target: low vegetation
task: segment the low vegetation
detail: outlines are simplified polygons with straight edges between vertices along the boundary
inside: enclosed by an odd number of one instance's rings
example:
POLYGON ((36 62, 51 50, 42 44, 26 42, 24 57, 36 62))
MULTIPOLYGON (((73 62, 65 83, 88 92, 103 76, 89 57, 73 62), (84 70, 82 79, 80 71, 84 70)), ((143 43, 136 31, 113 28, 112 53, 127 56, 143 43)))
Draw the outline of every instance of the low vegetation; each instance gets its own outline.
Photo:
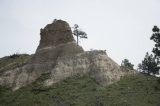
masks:
POLYGON ((45 75, 38 79, 37 81, 30 85, 13 92, 7 88, 1 86, 0 89, 0 106, 160 106, 160 100, 159 102, 160 94, 160 79, 155 77, 141 74, 137 74, 139 75, 130 76, 122 78, 120 81, 109 86, 105 87, 100 86, 95 80, 87 76, 69 78, 54 85, 55 86, 46 87, 42 86, 40 82, 44 80, 47 76, 48 75, 45 75))

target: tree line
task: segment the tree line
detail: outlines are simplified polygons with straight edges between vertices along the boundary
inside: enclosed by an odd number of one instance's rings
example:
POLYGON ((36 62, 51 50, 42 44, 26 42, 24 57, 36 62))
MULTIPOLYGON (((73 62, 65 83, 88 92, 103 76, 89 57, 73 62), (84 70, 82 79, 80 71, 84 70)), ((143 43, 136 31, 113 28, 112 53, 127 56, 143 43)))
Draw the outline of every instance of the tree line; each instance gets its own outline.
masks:
MULTIPOLYGON (((138 70, 143 73, 145 73, 149 75, 154 74, 159 74, 160 64, 160 29, 156 26, 155 25, 152 29, 153 34, 151 35, 150 40, 154 41, 155 44, 153 48, 152 53, 146 52, 146 53, 143 60, 142 61, 142 62, 138 64, 138 70)), ((128 59, 124 59, 121 64, 122 67, 127 67, 125 68, 133 69, 133 67, 134 65, 130 63, 128 59)))

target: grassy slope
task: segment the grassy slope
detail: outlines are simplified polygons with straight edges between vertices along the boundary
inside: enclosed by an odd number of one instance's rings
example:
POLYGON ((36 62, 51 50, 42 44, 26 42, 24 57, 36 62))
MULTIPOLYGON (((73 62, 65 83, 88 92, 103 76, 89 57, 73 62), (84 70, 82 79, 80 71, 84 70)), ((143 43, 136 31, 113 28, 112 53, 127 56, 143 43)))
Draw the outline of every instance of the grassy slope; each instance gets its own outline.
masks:
MULTIPOLYGON (((24 87, 14 92, 13 92, 8 89, 4 87, 0 86, 0 106, 160 106, 160 79, 154 77, 141 74, 135 75, 136 76, 125 77, 118 82, 111 85, 107 87, 103 87, 98 84, 94 79, 90 78, 87 76, 79 77, 75 77, 69 78, 56 84, 56 85, 50 87, 46 87, 42 86, 42 82, 46 79, 48 78, 48 74, 44 74, 35 82, 32 84, 26 87, 24 87)), ((13 67, 12 67, 12 63, 14 63, 19 64, 24 63, 31 57, 27 55, 21 55, 13 58, 9 57, 1 58, 0 61, 0 68, 5 67, 10 68, 15 68, 15 64, 13 64, 13 67)))
POLYGON ((157 82, 158 78, 156 78, 149 76, 143 75, 139 74, 141 75, 132 76, 123 78, 122 80, 107 87, 103 87, 96 83, 95 80, 90 78, 86 76, 81 77, 69 78, 53 86, 49 87, 45 87, 41 86, 41 84, 37 82, 27 87, 22 88, 14 92, 10 91, 3 87, 0 87, 0 102, 1 106, 160 106, 160 83, 157 82))

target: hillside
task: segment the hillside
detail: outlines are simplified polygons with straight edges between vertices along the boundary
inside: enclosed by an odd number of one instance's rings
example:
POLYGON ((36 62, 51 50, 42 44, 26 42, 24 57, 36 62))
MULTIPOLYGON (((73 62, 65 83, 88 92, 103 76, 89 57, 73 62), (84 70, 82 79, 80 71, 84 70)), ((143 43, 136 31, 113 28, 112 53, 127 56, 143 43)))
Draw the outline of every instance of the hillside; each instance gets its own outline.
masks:
POLYGON ((58 83, 53 86, 48 87, 44 87, 41 82, 45 79, 46 79, 48 75, 44 74, 32 84, 26 87, 20 88, 19 90, 15 91, 14 92, 6 88, 1 86, 0 89, 0 106, 159 106, 160 104, 160 79, 150 76, 139 74, 133 76, 127 77, 122 78, 121 80, 116 83, 113 84, 106 87, 103 87, 100 85, 93 79, 87 76, 77 76, 70 78, 69 78, 58 83))
POLYGON ((62 20, 54 20, 51 24, 47 24, 45 27, 40 29, 40 41, 35 53, 36 54, 31 55, 23 54, 15 54, 1 58, 0 59, 0 106, 160 106, 160 79, 156 78, 156 77, 144 75, 137 72, 137 71, 126 68, 120 66, 113 60, 108 56, 105 50, 98 50, 84 51, 82 47, 76 43, 73 36, 71 28, 67 22, 62 20))
MULTIPOLYGON (((160 79, 152 76, 148 76, 143 74, 138 74, 124 77, 119 81, 106 87, 104 87, 98 84, 95 79, 91 78, 90 77, 86 75, 82 76, 76 76, 68 78, 54 85, 47 87, 43 85, 43 81, 47 79, 49 75, 47 74, 42 74, 36 81, 28 86, 20 88, 19 90, 13 92, 9 88, 2 86, 0 86, 0 106, 55 106, 159 106, 160 104, 159 97, 160 99, 160 79)), ((24 54, 20 55, 20 54, 17 56, 13 55, 0 58, 0 67, 2 70, 2 67, 13 68, 14 65, 20 65, 25 63, 31 56, 24 54), (12 65, 10 65, 14 63, 16 64, 12 65)))

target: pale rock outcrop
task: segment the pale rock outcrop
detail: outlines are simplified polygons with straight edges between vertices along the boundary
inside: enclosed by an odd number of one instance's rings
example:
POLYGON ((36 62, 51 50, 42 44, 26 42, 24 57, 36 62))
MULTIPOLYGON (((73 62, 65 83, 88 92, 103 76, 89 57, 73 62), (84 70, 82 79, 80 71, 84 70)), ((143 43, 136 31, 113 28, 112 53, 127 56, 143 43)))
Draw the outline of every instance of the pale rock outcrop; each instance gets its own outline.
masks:
POLYGON ((101 50, 93 50, 95 51, 90 51, 82 53, 77 54, 72 56, 67 56, 59 57, 57 60, 57 65, 51 70, 51 74, 50 79, 46 80, 45 85, 51 85, 68 77, 76 75, 82 75, 86 74, 93 78, 102 85, 104 85, 105 86, 117 81, 123 76, 132 74, 136 71, 131 70, 123 69, 116 63, 106 55, 106 52, 101 50))
POLYGON ((108 85, 119 80, 122 76, 133 74, 135 73, 135 71, 123 68, 120 67, 120 66, 107 56, 106 52, 102 50, 86 51, 84 52, 83 48, 77 45, 72 35, 72 31, 67 22, 60 20, 55 20, 52 24, 48 24, 43 30, 42 28, 40 33, 41 37, 40 43, 37 49, 35 54, 33 56, 28 62, 27 64, 21 67, 18 67, 12 70, 8 70, 4 72, 0 75, 0 85, 4 85, 10 87, 14 90, 15 90, 23 86, 25 86, 33 82, 43 74, 45 73, 49 73, 49 78, 44 81, 44 84, 48 86, 60 81, 68 77, 74 76, 77 75, 86 75, 86 74, 93 78, 102 85, 108 85))

